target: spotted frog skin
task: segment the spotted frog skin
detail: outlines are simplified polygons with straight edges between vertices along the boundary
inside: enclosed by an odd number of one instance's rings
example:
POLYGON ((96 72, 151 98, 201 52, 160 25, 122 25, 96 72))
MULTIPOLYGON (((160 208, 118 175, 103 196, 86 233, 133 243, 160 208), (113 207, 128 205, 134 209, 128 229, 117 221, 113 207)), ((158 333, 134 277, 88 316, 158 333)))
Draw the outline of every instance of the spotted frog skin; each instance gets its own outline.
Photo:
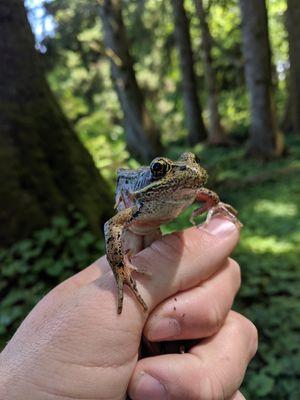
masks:
POLYGON ((105 223, 104 228, 107 258, 116 280, 118 291, 118 302, 117 311, 119 315, 122 311, 123 303, 123 290, 125 284, 130 288, 146 312, 147 306, 137 288, 136 283, 132 275, 132 271, 145 272, 130 264, 130 257, 149 245, 160 236, 160 225, 172 221, 194 202, 202 202, 202 206, 194 211, 191 218, 192 223, 194 217, 208 211, 208 219, 217 212, 227 213, 234 220, 237 213, 230 205, 220 202, 217 194, 204 187, 208 177, 206 170, 201 166, 197 157, 192 153, 183 153, 176 162, 167 158, 161 157, 154 158, 149 167, 142 167, 136 170, 124 169, 119 169, 116 190, 116 202, 115 207, 118 212, 109 220, 105 223))

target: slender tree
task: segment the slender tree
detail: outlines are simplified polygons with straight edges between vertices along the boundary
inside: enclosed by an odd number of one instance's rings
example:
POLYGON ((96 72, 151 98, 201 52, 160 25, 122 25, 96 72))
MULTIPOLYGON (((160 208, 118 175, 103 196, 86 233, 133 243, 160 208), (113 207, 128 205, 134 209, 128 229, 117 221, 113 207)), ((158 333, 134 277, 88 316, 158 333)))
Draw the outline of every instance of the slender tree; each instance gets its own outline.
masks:
POLYGON ((251 124, 250 137, 248 151, 249 155, 263 159, 267 159, 281 153, 283 149, 282 141, 277 124, 276 112, 274 104, 271 68, 271 53, 268 30, 268 20, 265 0, 240 0, 242 19, 243 43, 243 50, 245 61, 245 71, 247 83, 250 95, 251 111, 251 124))
POLYGON ((221 122, 219 110, 217 84, 216 73, 213 65, 212 50, 213 39, 209 27, 207 19, 207 12, 204 7, 203 0, 194 0, 197 14, 200 23, 201 35, 201 40, 204 64, 204 68, 208 93, 208 104, 210 121, 208 133, 208 141, 212 144, 221 144, 227 142, 227 138, 221 122))
POLYGON ((180 65, 182 80, 182 86, 185 110, 186 122, 188 133, 188 141, 190 145, 194 145, 197 143, 206 139, 207 135, 206 129, 202 117, 202 110, 197 91, 197 81, 194 69, 194 58, 191 41, 189 21, 184 6, 184 0, 172 0, 174 16, 174 29, 175 37, 179 53, 180 65))
POLYGON ((44 75, 39 56, 35 50, 35 45, 22 0, 0 0, 0 52, 1 56, 0 69, 0 234, 0 246, 9 244, 18 239, 29 235, 36 229, 47 225, 53 215, 65 213, 71 205, 82 212, 94 229, 100 232, 100 224, 109 217, 111 204, 109 190, 95 167, 91 157, 77 137, 50 90, 44 75))
POLYGON ((111 75, 115 86, 119 101, 123 111, 127 146, 131 153, 138 158, 147 161, 161 153, 162 149, 159 133, 145 105, 145 100, 144 95, 137 81, 135 73, 133 60, 130 51, 130 47, 122 14, 122 0, 99 0, 99 10, 102 21, 106 51, 111 63, 111 75))
POLYGON ((290 97, 289 101, 288 110, 290 110, 290 117, 292 128, 292 130, 300 134, 300 22, 300 4, 299 0, 287 0, 287 9, 286 18, 288 35, 289 49, 290 72, 289 81, 289 87, 290 97))

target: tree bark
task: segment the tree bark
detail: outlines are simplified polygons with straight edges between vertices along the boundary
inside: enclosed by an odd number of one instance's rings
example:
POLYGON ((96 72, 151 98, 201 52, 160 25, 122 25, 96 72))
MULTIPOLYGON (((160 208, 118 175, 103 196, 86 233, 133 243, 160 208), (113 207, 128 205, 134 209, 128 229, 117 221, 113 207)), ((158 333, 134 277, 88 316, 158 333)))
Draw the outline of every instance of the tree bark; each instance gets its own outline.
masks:
POLYGON ((288 34, 289 50, 290 72, 289 91, 290 89, 290 106, 291 116, 292 130, 300 135, 300 23, 299 25, 300 17, 300 4, 299 0, 288 0, 287 3, 286 22, 288 34))
POLYGON ((243 43, 243 50, 245 61, 245 71, 247 84, 250 95, 251 111, 251 124, 248 154, 255 157, 263 159, 268 159, 276 155, 281 154, 283 150, 282 135, 279 133, 273 96, 273 90, 271 68, 271 52, 268 31, 268 21, 265 0, 240 0, 242 19, 243 43))
POLYGON ((222 144, 228 142, 221 121, 219 110, 217 85, 216 74, 213 66, 212 51, 212 47, 213 39, 209 27, 207 19, 207 11, 204 9, 203 0, 194 0, 195 5, 198 18, 200 23, 202 51, 203 51, 204 68, 208 92, 208 103, 210 123, 208 133, 208 142, 212 144, 222 144))
POLYGON ((95 167, 91 157, 79 140, 63 114, 48 86, 41 66, 22 0, 1 0, 0 5, 0 52, 1 56, 0 71, 0 236, 0 246, 11 244, 16 240, 29 236, 34 230, 48 225, 53 215, 67 213, 71 205, 81 212, 95 231, 100 232, 100 225, 110 216, 111 204, 109 189, 95 167))
POLYGON ((125 133, 127 146, 132 155, 143 161, 148 161, 162 152, 162 147, 160 141, 160 136, 150 115, 145 106, 145 99, 142 91, 138 84, 135 74, 134 65, 129 49, 130 48, 122 15, 122 0, 101 0, 99 10, 103 26, 106 51, 111 63, 111 74, 112 78, 124 116, 125 133))
POLYGON ((172 0, 174 16, 174 29, 175 37, 179 53, 180 65, 182 80, 182 86, 186 120, 186 125, 188 132, 188 141, 190 145, 194 145, 206 139, 207 134, 202 115, 202 110, 197 91, 197 81, 194 69, 194 58, 191 41, 190 33, 189 20, 185 11, 184 4, 184 0, 172 0))
POLYGON ((294 131, 294 127, 292 115, 292 100, 291 89, 292 91, 290 79, 290 75, 289 73, 287 77, 286 75, 287 98, 284 113, 282 119, 280 123, 280 127, 284 133, 290 133, 294 131))

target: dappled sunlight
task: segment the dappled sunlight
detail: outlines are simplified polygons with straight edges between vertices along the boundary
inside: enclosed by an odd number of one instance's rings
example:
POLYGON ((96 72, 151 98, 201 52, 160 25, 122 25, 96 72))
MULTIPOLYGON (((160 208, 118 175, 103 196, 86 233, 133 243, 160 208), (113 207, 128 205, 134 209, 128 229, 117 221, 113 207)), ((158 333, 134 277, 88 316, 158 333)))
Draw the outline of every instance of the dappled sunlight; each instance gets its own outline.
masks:
POLYGON ((289 241, 281 240, 274 236, 270 236, 262 237, 264 236, 251 235, 251 237, 243 238, 243 249, 247 251, 253 252, 259 254, 264 254, 266 253, 276 255, 283 254, 295 251, 296 245, 289 241))
POLYGON ((269 217, 283 217, 281 216, 296 217, 299 213, 299 209, 298 204, 287 201, 286 202, 274 200, 261 199, 257 199, 253 206, 254 212, 263 214, 269 217))

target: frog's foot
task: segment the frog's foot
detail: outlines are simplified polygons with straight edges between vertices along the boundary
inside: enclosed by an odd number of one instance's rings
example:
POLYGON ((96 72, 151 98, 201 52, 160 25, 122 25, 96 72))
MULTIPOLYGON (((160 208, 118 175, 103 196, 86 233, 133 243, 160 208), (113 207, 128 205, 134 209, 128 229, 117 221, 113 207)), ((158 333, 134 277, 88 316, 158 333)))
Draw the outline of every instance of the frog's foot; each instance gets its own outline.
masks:
POLYGON ((234 224, 240 227, 243 227, 242 223, 238 220, 237 215, 238 214, 237 210, 232 207, 231 205, 221 202, 219 202, 219 203, 208 210, 207 216, 204 224, 208 224, 213 216, 216 215, 223 215, 230 219, 234 224))
POLYGON ((152 273, 149 271, 143 268, 135 266, 131 263, 131 257, 132 255, 131 250, 127 250, 124 256, 124 263, 127 269, 129 269, 130 272, 136 272, 147 276, 150 277, 152 276, 152 273))
POLYGON ((196 225, 195 216, 196 218, 199 214, 200 215, 208 210, 208 208, 206 204, 205 205, 193 211, 190 218, 189 219, 190 223, 194 226, 196 225))
POLYGON ((144 310, 145 311, 149 310, 145 302, 139 292, 135 281, 131 275, 131 273, 130 268, 129 268, 124 265, 124 267, 118 269, 116 276, 116 279, 118 291, 118 301, 117 310, 118 314, 121 314, 123 306, 124 290, 124 284, 126 284, 131 290, 135 296, 136 298, 142 306, 144 310))

